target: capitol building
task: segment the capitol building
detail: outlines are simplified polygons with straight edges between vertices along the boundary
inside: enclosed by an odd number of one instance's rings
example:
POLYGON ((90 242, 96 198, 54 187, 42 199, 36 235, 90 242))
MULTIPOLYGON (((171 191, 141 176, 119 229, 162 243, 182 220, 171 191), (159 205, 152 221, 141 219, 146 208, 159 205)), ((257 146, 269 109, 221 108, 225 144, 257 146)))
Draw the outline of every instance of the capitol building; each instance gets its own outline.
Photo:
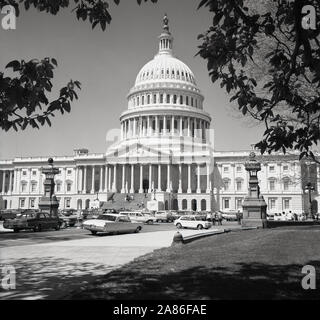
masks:
MULTIPOLYGON (((226 212, 242 210, 242 202, 248 191, 248 174, 245 169, 244 165, 251 150, 243 151, 221 152, 214 149, 214 139, 212 118, 204 108, 204 97, 197 85, 196 77, 187 65, 173 55, 173 37, 170 32, 167 17, 164 17, 162 32, 159 37, 159 48, 155 57, 141 68, 127 97, 129 107, 120 116, 120 136, 117 142, 112 144, 105 153, 93 154, 84 148, 75 150, 72 156, 53 156, 55 166, 61 171, 55 178, 56 186, 55 193, 60 203, 59 209, 83 209, 92 207, 138 209, 138 208, 184 210, 221 210, 226 212)), ((317 165, 299 161, 298 154, 256 156, 263 166, 258 175, 261 191, 268 205, 267 212, 273 213, 291 210, 298 213, 308 211, 309 199, 304 186, 309 182, 313 183, 312 201, 317 202, 320 179, 320 172, 317 165)), ((43 177, 40 169, 47 165, 47 157, 23 157, 0 161, 0 194, 3 200, 3 208, 24 209, 38 208, 38 202, 43 193, 43 177)))

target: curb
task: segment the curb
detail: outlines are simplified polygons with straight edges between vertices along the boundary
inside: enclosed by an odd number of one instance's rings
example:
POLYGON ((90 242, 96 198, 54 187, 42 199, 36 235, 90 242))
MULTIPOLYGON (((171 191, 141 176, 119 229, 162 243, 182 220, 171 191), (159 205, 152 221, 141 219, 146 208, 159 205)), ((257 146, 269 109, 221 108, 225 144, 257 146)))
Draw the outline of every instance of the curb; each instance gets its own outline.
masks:
POLYGON ((244 227, 246 228, 236 229, 224 229, 217 231, 210 231, 193 235, 183 237, 183 236, 178 230, 175 234, 171 245, 176 245, 189 243, 194 241, 200 239, 210 236, 222 234, 232 232, 236 232, 252 230, 259 229, 256 227, 244 227))

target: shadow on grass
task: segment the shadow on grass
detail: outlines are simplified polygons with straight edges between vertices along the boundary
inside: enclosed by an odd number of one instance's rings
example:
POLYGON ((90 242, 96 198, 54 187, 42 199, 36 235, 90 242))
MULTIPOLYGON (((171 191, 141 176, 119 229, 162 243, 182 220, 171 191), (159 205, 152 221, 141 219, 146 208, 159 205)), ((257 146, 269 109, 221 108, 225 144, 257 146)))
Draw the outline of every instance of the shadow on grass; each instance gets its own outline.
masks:
MULTIPOLYGON (((99 264, 87 262, 79 263, 73 263, 68 259, 59 259, 50 257, 40 259, 34 258, 28 258, 15 260, 12 262, 16 272, 16 290, 6 290, 0 289, 0 300, 43 299, 54 299, 72 290, 79 290, 84 286, 95 280, 98 274, 102 275, 107 273, 115 268, 115 265, 109 268, 104 264, 99 264)), ((11 264, 8 260, 6 264, 11 264)))
MULTIPOLYGON (((75 293, 63 298, 66 299, 168 299, 211 299, 319 299, 320 295, 318 290, 302 290, 301 281, 304 275, 301 272, 302 265, 269 265, 258 263, 241 263, 233 265, 233 268, 215 268, 211 269, 203 267, 195 267, 177 272, 173 271, 167 274, 152 275, 144 273, 144 270, 140 270, 135 267, 135 271, 128 270, 128 268, 116 270, 101 278, 81 292, 75 293)), ((320 261, 311 261, 307 264, 313 265, 320 272, 320 261)))

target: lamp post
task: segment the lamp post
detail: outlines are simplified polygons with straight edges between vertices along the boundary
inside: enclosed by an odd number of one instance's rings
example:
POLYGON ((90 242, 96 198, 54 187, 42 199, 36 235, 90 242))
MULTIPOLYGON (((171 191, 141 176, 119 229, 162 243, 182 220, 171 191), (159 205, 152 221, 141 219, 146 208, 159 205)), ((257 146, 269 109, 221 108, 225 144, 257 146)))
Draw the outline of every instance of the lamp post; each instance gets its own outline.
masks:
POLYGON ((313 218, 312 211, 312 199, 311 194, 315 189, 315 188, 311 182, 308 182, 305 187, 304 189, 307 193, 308 191, 309 207, 309 218, 311 219, 313 218))

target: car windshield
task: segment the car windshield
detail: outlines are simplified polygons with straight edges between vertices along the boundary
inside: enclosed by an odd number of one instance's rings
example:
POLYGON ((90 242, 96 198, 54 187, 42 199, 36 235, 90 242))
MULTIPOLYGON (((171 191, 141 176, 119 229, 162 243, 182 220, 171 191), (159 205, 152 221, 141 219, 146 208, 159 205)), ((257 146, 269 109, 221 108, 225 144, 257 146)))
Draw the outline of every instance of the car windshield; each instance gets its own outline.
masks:
POLYGON ((103 220, 111 221, 115 221, 117 217, 116 216, 108 215, 100 215, 99 214, 98 219, 103 220))

